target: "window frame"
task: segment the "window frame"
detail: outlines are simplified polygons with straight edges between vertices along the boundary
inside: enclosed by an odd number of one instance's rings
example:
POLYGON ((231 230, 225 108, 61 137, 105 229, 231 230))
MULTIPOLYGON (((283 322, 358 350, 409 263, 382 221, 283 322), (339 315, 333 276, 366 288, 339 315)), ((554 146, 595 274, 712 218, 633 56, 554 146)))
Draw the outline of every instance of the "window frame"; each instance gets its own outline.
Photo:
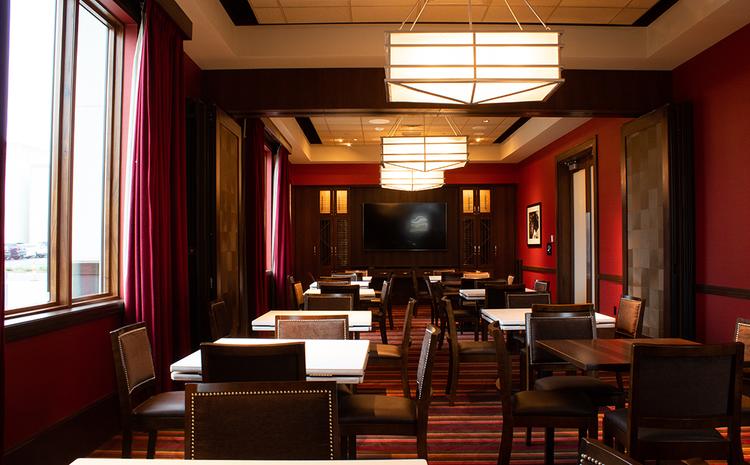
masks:
POLYGON ((49 302, 37 305, 5 310, 3 316, 7 319, 43 312, 75 308, 116 299, 120 297, 120 162, 122 131, 122 101, 123 85, 124 25, 110 11, 94 0, 57 0, 53 87, 52 132, 50 182, 48 262, 49 302), (101 272, 105 291, 101 293, 72 298, 72 242, 73 162, 78 14, 82 7, 107 25, 109 32, 108 74, 106 112, 104 209, 103 248, 101 272))

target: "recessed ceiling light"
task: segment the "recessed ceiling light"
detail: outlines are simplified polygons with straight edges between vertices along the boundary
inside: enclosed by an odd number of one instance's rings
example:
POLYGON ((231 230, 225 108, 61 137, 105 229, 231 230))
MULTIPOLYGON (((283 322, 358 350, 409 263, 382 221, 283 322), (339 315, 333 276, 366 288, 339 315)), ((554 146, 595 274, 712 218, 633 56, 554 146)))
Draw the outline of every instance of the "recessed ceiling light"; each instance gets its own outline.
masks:
POLYGON ((382 124, 386 124, 390 123, 390 120, 381 118, 375 118, 377 119, 372 119, 368 120, 368 123, 373 124, 381 125, 382 124))
POLYGON ((341 143, 343 142, 343 139, 339 138, 335 140, 336 142, 341 143))
POLYGON ((485 123, 489 123, 489 121, 490 120, 486 119, 481 122, 485 123))
POLYGON ((482 138, 478 137, 476 139, 475 137, 475 142, 477 142, 477 143, 481 142, 482 138))
POLYGON ((347 147, 351 147, 353 145, 350 143, 345 143, 347 144, 343 144, 346 145, 347 147))
POLYGON ((382 127, 375 127, 374 130, 378 132, 380 132, 384 130, 384 128, 382 127))

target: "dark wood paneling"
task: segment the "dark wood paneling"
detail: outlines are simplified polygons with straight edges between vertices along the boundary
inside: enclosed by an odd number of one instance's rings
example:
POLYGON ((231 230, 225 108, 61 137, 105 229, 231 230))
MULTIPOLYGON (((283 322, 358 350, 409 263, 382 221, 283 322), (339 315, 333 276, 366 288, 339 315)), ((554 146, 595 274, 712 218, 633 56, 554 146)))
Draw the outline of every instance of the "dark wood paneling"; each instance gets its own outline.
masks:
POLYGON ((621 275, 620 275, 599 274, 598 277, 599 280, 617 283, 622 285, 623 280, 621 275))
POLYGON ((523 265, 521 268, 522 271, 534 272, 541 273, 552 274, 556 274, 556 269, 552 268, 531 266, 523 265))
POLYGON ((309 69, 271 69, 215 70, 204 71, 202 75, 206 92, 224 110, 233 115, 284 115, 299 116, 323 112, 362 113, 423 111, 447 108, 456 113, 480 115, 544 116, 638 116, 669 102, 671 98, 671 73, 667 71, 595 70, 563 70, 564 83, 547 101, 483 105, 447 106, 407 103, 389 103, 386 99, 383 68, 313 68, 309 69))
POLYGON ((719 286, 707 284, 696 284, 695 289, 698 293, 727 297, 750 300, 750 289, 719 286))
POLYGON ((37 435, 25 443, 9 451, 4 455, 2 463, 6 465, 67 465, 79 457, 86 457, 99 446, 114 435, 119 430, 117 397, 112 394, 69 417, 37 435))
POLYGON ((77 307, 40 312, 29 315, 13 317, 5 320, 5 342, 11 342, 36 336, 74 326, 87 322, 109 317, 115 315, 122 315, 124 311, 124 305, 122 300, 110 300, 77 307))

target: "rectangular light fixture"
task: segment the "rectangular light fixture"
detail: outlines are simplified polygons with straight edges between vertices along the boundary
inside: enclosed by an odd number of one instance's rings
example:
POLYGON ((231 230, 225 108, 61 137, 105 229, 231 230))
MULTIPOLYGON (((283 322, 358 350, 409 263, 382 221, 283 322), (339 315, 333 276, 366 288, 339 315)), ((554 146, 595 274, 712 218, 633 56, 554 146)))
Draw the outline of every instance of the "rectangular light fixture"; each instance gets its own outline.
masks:
POLYGON ((406 102, 460 104, 485 104, 533 101, 543 101, 564 81, 561 77, 559 33, 555 32, 386 32, 387 65, 385 69, 388 100, 392 102, 406 102))
POLYGON ((459 168, 465 166, 468 160, 468 136, 400 136, 396 137, 381 137, 382 165, 389 167, 400 168, 426 172, 459 168))
POLYGON ((408 169, 381 166, 380 174, 381 178, 380 183, 382 188, 406 191, 420 191, 438 188, 444 185, 444 171, 432 171, 428 172, 416 171, 408 169))

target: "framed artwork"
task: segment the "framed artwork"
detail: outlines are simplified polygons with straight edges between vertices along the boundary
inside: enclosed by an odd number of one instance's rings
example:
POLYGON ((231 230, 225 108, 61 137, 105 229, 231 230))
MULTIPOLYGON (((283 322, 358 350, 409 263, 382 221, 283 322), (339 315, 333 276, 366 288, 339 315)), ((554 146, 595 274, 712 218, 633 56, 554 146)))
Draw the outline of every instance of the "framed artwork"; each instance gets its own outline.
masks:
POLYGON ((527 219, 526 223, 527 227, 527 231, 526 238, 528 247, 541 247, 542 227, 541 203, 536 203, 531 205, 527 206, 527 219))

